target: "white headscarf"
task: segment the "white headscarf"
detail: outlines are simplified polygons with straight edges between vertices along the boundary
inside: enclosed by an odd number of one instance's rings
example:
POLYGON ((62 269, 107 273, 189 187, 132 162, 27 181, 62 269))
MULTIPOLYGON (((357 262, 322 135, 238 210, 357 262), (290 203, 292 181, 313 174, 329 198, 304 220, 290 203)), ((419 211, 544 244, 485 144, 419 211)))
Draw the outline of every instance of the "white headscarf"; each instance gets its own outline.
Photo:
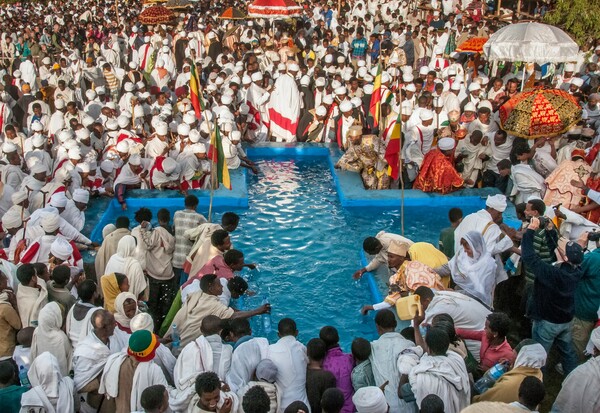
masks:
POLYGON ((494 259, 487 251, 486 245, 482 235, 476 231, 469 231, 462 237, 469 245, 473 253, 473 258, 469 257, 465 251, 464 247, 460 247, 456 255, 449 261, 449 265, 454 282, 463 290, 489 307, 492 305, 492 296, 494 288, 496 268, 496 263, 494 259))
POLYGON ((122 292, 118 294, 115 300, 115 311, 114 316, 116 321, 122 326, 126 328, 130 328, 131 319, 127 317, 125 313, 124 306, 126 300, 131 299, 136 303, 136 314, 140 313, 139 312, 139 308, 137 306, 137 298, 134 294, 127 292, 122 292))
POLYGON ((110 257, 106 266, 104 274, 121 273, 126 275, 129 281, 129 290, 136 298, 147 289, 148 284, 140 263, 134 256, 136 248, 136 239, 130 235, 126 235, 119 240, 116 253, 110 257))
POLYGON ((514 363, 514 367, 524 366, 529 367, 541 369, 545 365, 547 357, 547 353, 541 344, 535 343, 536 344, 526 345, 521 348, 514 363))
POLYGON ((33 361, 44 352, 49 351, 56 359, 59 367, 59 371, 62 376, 67 376, 70 369, 72 348, 69 340, 67 336, 61 329, 63 322, 61 306, 56 302, 50 302, 43 307, 40 312, 38 318, 38 325, 33 334, 31 349, 31 357, 33 361))
POLYGON ((23 407, 36 406, 44 407, 46 412, 50 413, 61 412, 70 412, 75 411, 74 400, 74 385, 73 380, 69 377, 62 377, 60 371, 56 357, 47 351, 39 355, 32 363, 28 372, 28 376, 32 389, 23 394, 21 402, 23 407))
POLYGON ((117 245, 117 249, 116 253, 112 255, 107 264, 105 270, 105 274, 116 273, 121 273, 128 275, 126 271, 127 261, 134 256, 135 251, 136 247, 136 241, 134 237, 130 235, 124 235, 119 241, 117 245))

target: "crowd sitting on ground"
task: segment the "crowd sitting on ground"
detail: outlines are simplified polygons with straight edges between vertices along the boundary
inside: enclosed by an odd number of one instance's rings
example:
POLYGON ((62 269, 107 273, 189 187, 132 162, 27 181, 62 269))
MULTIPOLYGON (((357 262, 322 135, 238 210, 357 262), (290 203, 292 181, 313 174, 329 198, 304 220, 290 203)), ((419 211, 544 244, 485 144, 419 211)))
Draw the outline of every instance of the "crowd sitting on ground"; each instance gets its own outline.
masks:
POLYGON ((599 412, 600 330, 596 327, 600 304, 599 266, 596 233, 600 217, 599 140, 600 116, 599 73, 600 45, 597 39, 581 48, 578 60, 545 68, 506 64, 498 70, 455 49, 466 40, 493 34, 503 22, 485 17, 487 6, 482 2, 434 0, 419 10, 407 1, 340 1, 336 7, 321 0, 303 1, 301 17, 287 21, 217 19, 226 6, 245 7, 240 2, 199 2, 167 24, 142 24, 138 16, 143 5, 108 2, 18 3, 0 6, 0 127, 1 149, 0 213, 4 248, 0 252, 0 406, 8 412, 305 412, 384 413, 388 412, 535 411, 545 397, 546 361, 554 344, 559 353, 557 369, 565 377, 552 412, 599 412), (277 343, 252 335, 249 318, 270 312, 269 304, 241 311, 232 301, 248 293, 243 252, 232 248, 230 234, 240 222, 236 213, 224 213, 220 224, 206 222, 191 191, 216 186, 209 152, 218 152, 230 170, 242 167, 261 173, 241 146, 271 141, 329 143, 343 152, 335 167, 360 174, 366 189, 412 188, 445 194, 461 188, 492 187, 503 193, 487 197, 486 208, 465 217, 455 208, 437 246, 384 231, 364 240, 364 249, 373 259, 354 274, 356 279, 373 270, 389 271, 389 291, 384 301, 362 307, 363 314, 375 310, 376 340, 353 338, 350 354, 342 351, 336 326, 326 326, 306 346, 295 339, 298 333, 294 319, 280 319, 277 343), (581 120, 561 136, 528 141, 510 135, 499 126, 499 109, 506 101, 527 87, 562 89, 583 107, 581 120), (147 207, 136 211, 134 225, 125 215, 103 228, 101 246, 84 234, 87 205, 108 196, 127 209, 127 191, 134 188, 179 190, 186 194, 184 210, 153 214, 147 207), (398 312, 409 301, 421 305, 410 327, 398 331, 398 312), (510 199, 523 225, 512 227, 502 218, 510 199), (94 271, 83 273, 83 250, 95 250, 94 271), (504 306, 505 295, 522 306, 504 306), (377 86, 379 109, 371 111, 377 86))

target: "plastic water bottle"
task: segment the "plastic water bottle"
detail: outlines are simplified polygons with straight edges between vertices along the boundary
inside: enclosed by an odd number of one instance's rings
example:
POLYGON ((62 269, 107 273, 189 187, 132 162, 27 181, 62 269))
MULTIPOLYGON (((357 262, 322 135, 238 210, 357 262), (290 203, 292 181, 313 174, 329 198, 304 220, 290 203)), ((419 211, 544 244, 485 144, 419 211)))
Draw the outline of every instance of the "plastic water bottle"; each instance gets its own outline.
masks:
POLYGON ((478 394, 482 394, 495 384, 494 383, 507 371, 507 365, 500 363, 498 363, 491 368, 473 385, 478 394))
POLYGON ((179 349, 180 345, 180 334, 179 332, 176 324, 172 324, 172 332, 171 336, 172 340, 171 346, 173 351, 179 349))
POLYGON ((19 369, 19 378, 21 385, 27 387, 31 387, 30 380, 29 382, 28 375, 28 370, 24 367, 26 366, 21 365, 19 369))
MULTIPOLYGON (((266 313, 262 315, 262 321, 264 334, 268 336, 271 332, 272 330, 271 321, 271 317, 270 313, 266 313)), ((269 300, 267 295, 265 295, 262 303, 263 305, 268 304, 269 304, 269 300)))

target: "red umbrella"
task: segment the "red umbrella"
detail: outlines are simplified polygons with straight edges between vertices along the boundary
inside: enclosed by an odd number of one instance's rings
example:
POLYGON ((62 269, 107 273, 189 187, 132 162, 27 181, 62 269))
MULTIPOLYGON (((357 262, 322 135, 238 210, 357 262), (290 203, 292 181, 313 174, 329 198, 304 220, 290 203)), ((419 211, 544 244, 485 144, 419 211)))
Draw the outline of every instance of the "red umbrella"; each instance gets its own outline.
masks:
POLYGON ((514 96, 500 107, 500 119, 502 128, 508 133, 515 136, 532 139, 540 137, 556 136, 566 131, 581 119, 582 109, 574 98, 566 92, 558 89, 547 89, 522 92, 514 96))
POLYGON ((248 5, 248 13, 249 17, 264 18, 276 19, 277 18, 283 18, 300 17, 302 9, 294 0, 256 0, 248 5))

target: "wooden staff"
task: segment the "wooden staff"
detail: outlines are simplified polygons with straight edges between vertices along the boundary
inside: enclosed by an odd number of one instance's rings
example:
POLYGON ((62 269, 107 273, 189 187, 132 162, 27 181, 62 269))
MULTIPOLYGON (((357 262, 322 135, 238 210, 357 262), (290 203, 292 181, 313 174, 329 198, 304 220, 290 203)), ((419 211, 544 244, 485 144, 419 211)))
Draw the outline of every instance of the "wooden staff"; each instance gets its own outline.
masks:
POLYGON ((402 158, 403 156, 402 145, 403 147, 402 136, 402 92, 401 94, 400 112, 399 116, 400 124, 399 149, 399 155, 398 159, 399 167, 399 172, 401 195, 401 235, 404 236, 405 229, 404 224, 404 183, 402 170, 403 166, 403 162, 402 158))

